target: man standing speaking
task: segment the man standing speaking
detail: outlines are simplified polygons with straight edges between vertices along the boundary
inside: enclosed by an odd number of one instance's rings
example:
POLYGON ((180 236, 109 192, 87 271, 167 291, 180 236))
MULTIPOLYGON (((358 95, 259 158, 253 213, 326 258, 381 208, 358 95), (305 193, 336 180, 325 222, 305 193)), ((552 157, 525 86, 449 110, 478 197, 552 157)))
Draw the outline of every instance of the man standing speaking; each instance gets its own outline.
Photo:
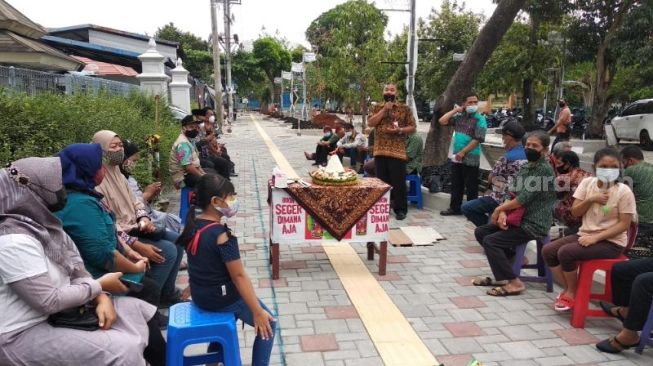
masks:
POLYGON ((376 176, 393 187, 391 194, 391 199, 396 219, 401 220, 405 219, 407 211, 406 172, 406 163, 408 159, 406 151, 406 137, 416 131, 416 123, 411 110, 408 106, 397 102, 397 89, 395 84, 390 83, 384 86, 383 93, 384 103, 376 106, 372 110, 368 121, 368 125, 375 128, 374 157, 376 168, 376 176))

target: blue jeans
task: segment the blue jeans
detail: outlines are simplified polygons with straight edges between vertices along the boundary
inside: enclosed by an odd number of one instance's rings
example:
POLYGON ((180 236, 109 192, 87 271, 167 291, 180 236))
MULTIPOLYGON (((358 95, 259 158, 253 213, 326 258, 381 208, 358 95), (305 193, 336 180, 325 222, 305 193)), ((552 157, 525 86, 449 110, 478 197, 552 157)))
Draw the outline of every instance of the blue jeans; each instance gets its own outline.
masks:
MULTIPOLYGON (((276 329, 276 322, 272 322, 270 323, 272 330, 272 337, 266 340, 257 335, 253 347, 252 361, 251 366, 265 366, 269 365, 270 357, 272 351, 276 329)), ((221 312, 233 312, 236 318, 251 326, 254 325, 253 313, 242 298, 233 304, 219 310, 221 312)), ((208 352, 217 352, 220 348, 219 344, 215 343, 211 343, 208 348, 208 352)), ((266 312, 271 313, 267 307, 258 299, 260 305, 266 312)))
POLYGON ((165 261, 160 264, 151 262, 150 275, 161 289, 161 297, 165 299, 175 295, 175 287, 176 279, 181 261, 183 257, 183 247, 174 244, 180 234, 167 230, 164 236, 161 240, 155 240, 144 238, 138 238, 141 242, 153 245, 161 250, 160 255, 164 257, 165 261))
POLYGON ((339 158, 342 162, 344 156, 350 157, 350 167, 355 168, 357 163, 358 157, 358 151, 356 147, 353 148, 345 148, 345 153, 341 155, 342 154, 339 154, 339 158))
POLYGON ((491 213, 500 205, 495 200, 488 196, 484 196, 473 200, 465 202, 461 207, 462 214, 477 227, 488 224, 491 213))

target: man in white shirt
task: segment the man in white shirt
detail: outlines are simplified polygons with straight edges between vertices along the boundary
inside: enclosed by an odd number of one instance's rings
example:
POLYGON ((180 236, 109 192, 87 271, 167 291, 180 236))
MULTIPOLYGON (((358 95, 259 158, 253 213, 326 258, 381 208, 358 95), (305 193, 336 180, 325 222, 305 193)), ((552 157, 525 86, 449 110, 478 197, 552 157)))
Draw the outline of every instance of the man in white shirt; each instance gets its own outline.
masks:
POLYGON ((344 156, 347 156, 351 158, 350 164, 352 169, 356 169, 359 156, 359 148, 366 147, 366 140, 365 135, 361 133, 357 133, 352 123, 344 124, 345 135, 337 142, 336 149, 330 153, 332 155, 337 153, 341 161, 344 156))

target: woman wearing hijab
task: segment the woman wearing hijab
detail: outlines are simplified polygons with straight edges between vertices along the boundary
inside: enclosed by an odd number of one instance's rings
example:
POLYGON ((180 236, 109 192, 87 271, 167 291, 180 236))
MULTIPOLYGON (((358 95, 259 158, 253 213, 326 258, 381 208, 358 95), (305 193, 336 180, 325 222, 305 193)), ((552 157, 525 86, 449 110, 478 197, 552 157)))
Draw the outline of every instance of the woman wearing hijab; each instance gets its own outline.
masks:
POLYGON ((96 191, 105 196, 103 201, 115 216, 115 221, 121 239, 141 255, 147 258, 151 264, 150 274, 161 289, 161 304, 165 307, 181 301, 181 292, 175 286, 176 278, 183 255, 183 248, 174 244, 179 234, 163 229, 157 230, 148 215, 144 205, 133 194, 126 179, 119 170, 124 158, 124 151, 123 144, 120 138, 115 132, 103 130, 95 134, 92 142, 100 144, 103 150, 105 175, 102 183, 96 186, 96 191))
POLYGON ((139 149, 138 145, 124 138, 123 142, 125 154, 123 163, 119 168, 127 180, 130 188, 136 198, 142 202, 146 208, 148 214, 156 227, 164 227, 169 230, 178 234, 181 230, 181 219, 177 216, 173 214, 155 210, 149 205, 161 191, 161 182, 156 182, 149 185, 142 190, 135 178, 132 174, 132 170, 134 166, 140 158, 139 149))
POLYGON ((143 257, 124 243, 118 242, 114 220, 109 211, 103 206, 102 201, 103 196, 95 190, 96 185, 102 182, 105 174, 102 162, 102 150, 100 144, 72 144, 63 149, 58 155, 61 161, 63 174, 63 183, 67 191, 67 201, 66 206, 54 214, 61 220, 65 232, 72 238, 80 253, 86 268, 95 279, 107 273, 119 271, 143 284, 143 289, 139 291, 130 291, 129 295, 146 301, 158 307, 160 299, 160 291, 155 281, 147 277, 141 278, 148 266, 148 259, 143 257))
POLYGON ((102 291, 127 291, 119 280, 121 273, 108 273, 95 281, 85 269, 83 262, 73 242, 64 232, 58 219, 51 213, 65 206, 66 196, 62 181, 62 167, 59 157, 22 159, 15 162, 8 168, 0 170, 0 274, 0 303, 3 307, 0 317, 0 365, 145 365, 145 358, 153 365, 163 365, 166 361, 148 345, 148 334, 160 333, 151 320, 155 312, 155 307, 137 299, 126 297, 112 298, 102 291), (47 321, 50 315, 91 303, 95 305, 99 329, 90 331, 53 326, 47 321))

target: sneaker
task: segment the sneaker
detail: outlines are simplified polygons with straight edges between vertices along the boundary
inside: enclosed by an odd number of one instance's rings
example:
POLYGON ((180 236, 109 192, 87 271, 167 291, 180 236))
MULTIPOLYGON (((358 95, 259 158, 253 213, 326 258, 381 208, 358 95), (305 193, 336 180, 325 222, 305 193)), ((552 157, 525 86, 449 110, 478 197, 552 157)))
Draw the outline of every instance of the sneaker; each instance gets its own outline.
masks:
POLYGON ((182 298, 182 291, 178 288, 176 288, 174 293, 172 295, 164 296, 162 294, 160 303, 159 308, 164 309, 169 308, 169 307, 178 303, 184 302, 188 301, 182 298))

